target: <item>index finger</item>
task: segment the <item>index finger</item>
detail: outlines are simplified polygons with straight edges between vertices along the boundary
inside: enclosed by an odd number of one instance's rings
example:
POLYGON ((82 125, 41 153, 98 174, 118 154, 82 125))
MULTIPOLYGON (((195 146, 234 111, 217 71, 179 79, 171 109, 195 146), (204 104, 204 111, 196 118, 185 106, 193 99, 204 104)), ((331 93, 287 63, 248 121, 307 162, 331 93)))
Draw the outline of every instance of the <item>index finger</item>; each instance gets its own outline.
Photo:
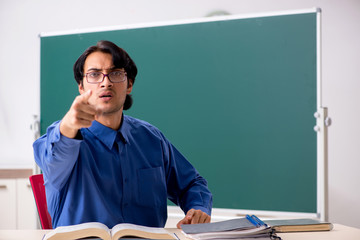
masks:
POLYGON ((82 102, 87 103, 88 103, 88 100, 92 94, 92 93, 91 89, 87 90, 85 93, 81 94, 81 95, 80 97, 82 102))
POLYGON ((90 104, 89 101, 88 101, 93 91, 89 90, 77 96, 73 103, 72 108, 78 111, 94 115, 97 113, 96 107, 90 104))
POLYGON ((195 209, 190 209, 187 213, 185 217, 185 218, 189 219, 193 219, 192 218, 195 212, 195 209))

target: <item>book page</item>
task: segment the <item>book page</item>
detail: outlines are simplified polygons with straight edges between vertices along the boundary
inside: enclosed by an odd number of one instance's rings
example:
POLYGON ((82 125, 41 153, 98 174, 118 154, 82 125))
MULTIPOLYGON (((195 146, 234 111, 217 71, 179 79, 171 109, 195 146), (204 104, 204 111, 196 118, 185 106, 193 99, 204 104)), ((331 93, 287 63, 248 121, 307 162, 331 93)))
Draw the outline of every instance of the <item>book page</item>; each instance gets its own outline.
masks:
POLYGON ((176 237, 171 233, 163 228, 159 228, 142 226, 138 225, 125 223, 121 223, 113 227, 111 231, 113 238, 113 239, 117 239, 123 236, 135 236, 147 238, 166 239, 176 239, 176 237))
POLYGON ((102 237, 102 239, 109 239, 110 237, 110 232, 109 228, 105 225, 101 223, 97 222, 88 222, 90 223, 85 223, 74 225, 66 226, 62 226, 58 227, 45 235, 44 240, 48 240, 65 239, 65 238, 72 239, 76 239, 86 237, 95 236, 102 237))

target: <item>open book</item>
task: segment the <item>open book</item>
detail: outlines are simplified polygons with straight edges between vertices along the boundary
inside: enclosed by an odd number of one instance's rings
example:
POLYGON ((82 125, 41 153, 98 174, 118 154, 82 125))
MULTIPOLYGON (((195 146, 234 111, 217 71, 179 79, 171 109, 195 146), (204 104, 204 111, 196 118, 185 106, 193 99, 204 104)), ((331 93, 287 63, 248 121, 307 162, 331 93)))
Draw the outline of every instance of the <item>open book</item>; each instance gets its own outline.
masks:
POLYGON ((105 225, 101 223, 97 222, 90 222, 76 225, 58 227, 45 235, 43 240, 51 240, 74 239, 78 239, 91 237, 95 237, 100 238, 104 240, 116 240, 120 238, 127 237, 136 237, 152 239, 178 239, 175 235, 162 228, 158 228, 141 226, 132 224, 122 223, 115 225, 111 230, 105 225))

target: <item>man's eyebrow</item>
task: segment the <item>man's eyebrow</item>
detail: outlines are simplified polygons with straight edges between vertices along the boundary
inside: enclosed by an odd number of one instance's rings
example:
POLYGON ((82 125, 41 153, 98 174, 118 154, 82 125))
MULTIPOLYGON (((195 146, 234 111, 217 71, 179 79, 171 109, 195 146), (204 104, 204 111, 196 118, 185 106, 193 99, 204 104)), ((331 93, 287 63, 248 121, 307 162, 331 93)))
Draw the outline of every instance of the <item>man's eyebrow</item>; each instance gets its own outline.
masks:
POLYGON ((125 70, 124 67, 115 67, 115 66, 109 69, 110 70, 125 70))
POLYGON ((102 71, 102 69, 94 68, 90 68, 85 71, 102 71))
POLYGON ((103 69, 95 68, 95 67, 87 69, 87 71, 101 71, 106 70, 110 71, 117 70, 122 70, 125 68, 119 68, 114 66, 114 67, 109 68, 107 69, 103 69))

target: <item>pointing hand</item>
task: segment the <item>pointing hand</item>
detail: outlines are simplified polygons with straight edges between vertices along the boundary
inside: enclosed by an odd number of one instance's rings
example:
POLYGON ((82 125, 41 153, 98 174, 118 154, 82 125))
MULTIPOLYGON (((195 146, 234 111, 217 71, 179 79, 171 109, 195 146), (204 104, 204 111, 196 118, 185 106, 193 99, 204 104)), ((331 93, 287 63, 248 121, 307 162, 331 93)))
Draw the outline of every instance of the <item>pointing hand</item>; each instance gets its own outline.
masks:
POLYGON ((89 127, 91 126, 93 120, 95 120, 96 110, 95 106, 90 105, 88 101, 92 93, 90 89, 83 94, 76 97, 73 102, 69 110, 66 114, 62 120, 60 124, 60 130, 61 134, 69 138, 75 138, 79 129, 89 127))

